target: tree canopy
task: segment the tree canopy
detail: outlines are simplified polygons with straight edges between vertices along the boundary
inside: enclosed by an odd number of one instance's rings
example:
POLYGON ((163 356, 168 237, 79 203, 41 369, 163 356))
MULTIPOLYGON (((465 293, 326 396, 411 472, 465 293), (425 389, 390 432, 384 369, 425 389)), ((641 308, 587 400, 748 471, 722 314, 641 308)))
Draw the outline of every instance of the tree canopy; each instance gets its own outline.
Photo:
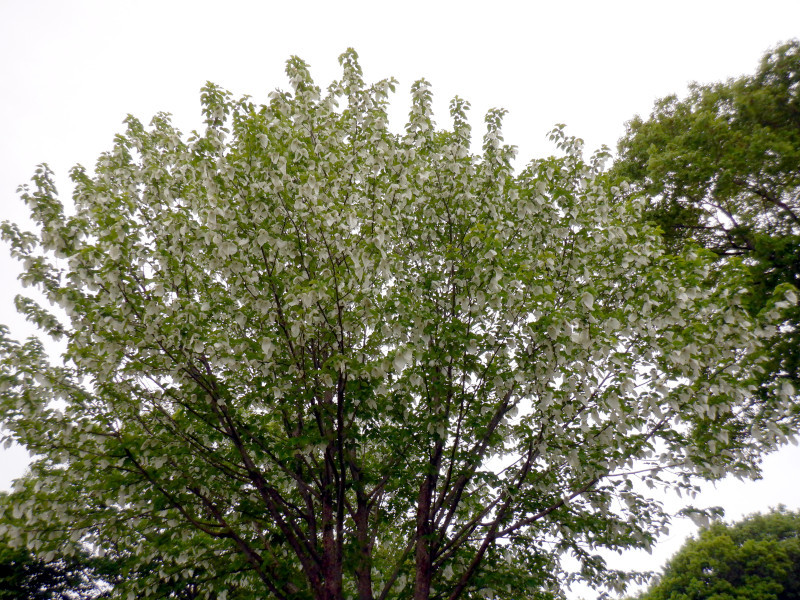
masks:
POLYGON ((735 524, 716 523, 701 531, 697 539, 690 539, 668 563, 660 579, 646 592, 639 596, 639 600, 795 600, 800 599, 800 513, 778 509, 765 514, 755 514, 735 524))
MULTIPOLYGON (((742 257, 754 272, 747 300, 753 312, 761 310, 777 285, 788 283, 800 287, 800 41, 794 40, 767 52, 755 74, 708 85, 693 84, 686 99, 672 95, 658 101, 649 119, 633 118, 619 144, 619 160, 614 167, 616 174, 630 182, 634 190, 648 198, 648 216, 662 228, 669 248, 675 250, 689 240, 710 249, 723 258, 742 257)), ((800 309, 795 309, 790 316, 767 372, 772 376, 788 376, 797 384, 800 380, 800 309)))
POLYGON ((276 599, 556 598, 574 577, 619 590, 629 575, 608 569, 597 550, 650 547, 670 518, 644 487, 670 485, 692 492, 700 479, 756 473, 759 454, 782 443, 798 429, 792 384, 776 379, 772 395, 755 396, 759 367, 782 311, 797 298, 788 285, 776 290, 763 312, 748 312, 742 293, 750 274, 738 264, 719 265, 703 250, 666 254, 659 231, 642 219, 642 200, 623 197, 602 173, 603 153, 584 159, 580 141, 557 129, 551 135, 563 155, 533 162, 516 174, 500 128, 503 111, 489 111, 480 154, 473 154, 466 102, 457 98, 450 105, 453 129, 435 127, 428 83, 414 83, 408 124, 400 134, 389 129, 386 110, 393 80, 366 85, 354 51, 340 57, 344 75, 323 93, 299 58, 287 62, 292 91, 275 91, 263 106, 209 84, 201 92, 205 129, 184 137, 162 113, 146 127, 133 117, 92 171, 75 167, 72 203, 65 208, 44 165, 22 192, 38 231, 3 223, 2 235, 25 268, 21 279, 57 308, 21 296, 17 308, 64 349, 58 362, 35 337, 19 344, 5 331, 0 339, 0 413, 10 436, 35 455, 30 477, 19 481, 0 531, 33 552, 111 551, 138 576, 121 579, 114 594, 157 598, 161 584, 204 573, 221 599, 229 588, 276 599), (577 571, 561 559, 575 557, 577 571))

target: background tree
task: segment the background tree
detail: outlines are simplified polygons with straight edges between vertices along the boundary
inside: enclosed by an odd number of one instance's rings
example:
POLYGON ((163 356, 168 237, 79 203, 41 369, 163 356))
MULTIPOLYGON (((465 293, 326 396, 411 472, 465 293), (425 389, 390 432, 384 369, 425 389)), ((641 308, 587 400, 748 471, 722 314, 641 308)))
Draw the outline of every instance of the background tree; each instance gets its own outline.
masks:
MULTIPOLYGON (((0 535, 0 600, 87 600, 106 597, 108 587, 107 582, 113 579, 109 561, 92 557, 85 551, 72 552, 69 557, 57 556, 53 552, 45 557, 37 557, 28 549, 18 544, 14 544, 4 535, 0 535)), ((8 500, 8 495, 0 491, 0 505, 5 505, 8 500)))
POLYGON ((236 100, 210 83, 201 94, 206 128, 186 139, 160 114, 147 129, 134 118, 91 173, 75 167, 74 209, 64 210, 45 166, 22 193, 39 230, 32 234, 6 222, 2 234, 25 267, 22 279, 61 309, 49 312, 33 299, 19 298, 18 309, 63 344, 62 363, 53 366, 41 342, 0 337, 0 412, 11 435, 37 457, 5 513, 8 533, 37 551, 77 544, 108 550, 139 566, 113 593, 152 596, 166 577, 189 580, 195 572, 213 574, 221 598, 231 586, 257 597, 304 599, 554 598, 571 576, 618 589, 629 575, 607 569, 596 548, 649 547, 670 517, 634 483, 693 488, 699 479, 755 472, 759 455, 796 431, 799 417, 786 408, 795 391, 783 381, 767 399, 753 400, 753 379, 781 308, 794 299, 791 289, 777 290, 769 310, 750 316, 738 294, 748 273, 734 265, 716 267, 702 251, 666 256, 658 232, 642 220, 640 201, 622 201, 601 175, 603 155, 584 160, 580 140, 552 133, 564 156, 533 162, 517 176, 510 165, 514 150, 502 144, 500 111, 489 111, 481 156, 473 155, 465 101, 452 100, 453 130, 435 128, 427 83, 414 84, 409 122, 400 135, 388 129, 386 109, 392 81, 366 85, 352 50, 341 57, 344 75, 323 94, 298 58, 288 61, 292 92, 274 92, 267 106, 236 100), (566 553, 576 557, 580 571, 563 576, 566 553))
MULTIPOLYGON (((648 216, 663 229, 667 245, 674 251, 690 240, 715 252, 720 258, 742 257, 754 273, 748 301, 752 311, 760 311, 776 287, 785 283, 800 286, 800 41, 794 40, 767 53, 755 74, 710 85, 693 84, 686 99, 669 96, 658 101, 648 120, 637 117, 628 123, 626 135, 619 142, 619 160, 614 166, 615 174, 632 183, 634 191, 649 199, 648 216)), ((800 379, 800 308, 793 309, 768 370, 771 376, 788 376, 797 384, 800 379)))
POLYGON ((688 541, 668 563, 662 576, 648 591, 639 596, 639 600, 703 600, 707 599, 756 600, 797 600, 800 596, 800 513, 777 509, 765 515, 756 514, 734 524, 716 523, 701 531, 698 538, 688 541))
MULTIPOLYGON (((0 512, 5 518, 0 524, 0 600, 73 600, 111 598, 117 590, 128 588, 124 583, 134 580, 147 580, 149 596, 156 599, 194 600, 200 598, 217 599, 221 597, 231 600, 251 598, 251 594, 240 590, 236 584, 237 563, 224 548, 215 548, 216 555, 205 558, 214 566, 209 570, 200 565, 195 565, 188 569, 163 563, 157 549, 164 544, 171 543, 170 552, 185 552, 186 542, 181 548, 171 536, 153 537, 147 541, 151 553, 148 561, 130 553, 131 541, 140 541, 142 535, 137 531, 128 532, 126 544, 116 544, 110 539, 102 549, 86 547, 72 539, 63 539, 57 547, 49 547, 38 555, 20 543, 20 539, 9 536, 9 532, 24 527, 25 517, 19 510, 19 498, 32 488, 41 486, 29 477, 17 480, 15 493, 0 492, 0 512)), ((41 544, 34 544, 41 550, 41 544)))
POLYGON ((28 549, 3 546, 0 550, 0 600, 68 600, 103 598, 104 587, 92 578, 97 575, 85 564, 73 558, 45 562, 32 556, 28 549))

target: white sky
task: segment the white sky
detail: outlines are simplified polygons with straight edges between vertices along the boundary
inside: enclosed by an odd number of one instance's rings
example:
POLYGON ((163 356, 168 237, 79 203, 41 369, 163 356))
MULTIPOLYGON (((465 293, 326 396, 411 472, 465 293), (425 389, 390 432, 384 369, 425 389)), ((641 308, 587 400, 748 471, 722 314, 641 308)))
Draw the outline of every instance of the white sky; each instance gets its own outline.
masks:
MULTIPOLYGON (((800 3, 796 0, 725 1, 698 0, 665 2, 629 1, 455 1, 353 2, 159 1, 0 0, 0 218, 24 223, 24 210, 14 190, 32 176, 36 163, 47 162, 55 172, 63 197, 69 197, 68 169, 78 162, 90 168, 130 113, 147 122, 156 111, 170 112, 184 132, 199 126, 199 88, 209 79, 238 95, 249 94, 261 102, 274 87, 289 87, 283 71, 286 58, 296 53, 310 63, 316 81, 324 86, 340 75, 336 57, 350 45, 359 52, 367 81, 393 76, 399 81, 394 127, 399 128, 406 113, 409 85, 422 76, 432 83, 441 125, 448 125, 447 103, 456 94, 470 101, 476 134, 480 136, 483 113, 496 105, 509 110, 504 129, 507 142, 517 145, 522 162, 554 152, 545 136, 555 123, 567 123, 569 133, 585 138, 589 151, 605 144, 613 148, 624 130, 624 122, 638 113, 648 115, 656 97, 683 92, 690 81, 707 82, 753 72, 762 54, 777 43, 800 35, 800 3)), ((765 459, 764 479, 756 483, 725 482, 694 502, 724 506, 730 519, 781 503, 800 510, 800 449, 791 446, 765 459)), ((17 266, 0 250, 0 320, 22 337, 31 332, 13 311, 17 266)), ((619 564, 656 569, 694 529, 689 524, 667 538, 654 557, 626 554, 619 564)), ((25 470, 25 454, 14 448, 0 454, 0 490, 25 470)))

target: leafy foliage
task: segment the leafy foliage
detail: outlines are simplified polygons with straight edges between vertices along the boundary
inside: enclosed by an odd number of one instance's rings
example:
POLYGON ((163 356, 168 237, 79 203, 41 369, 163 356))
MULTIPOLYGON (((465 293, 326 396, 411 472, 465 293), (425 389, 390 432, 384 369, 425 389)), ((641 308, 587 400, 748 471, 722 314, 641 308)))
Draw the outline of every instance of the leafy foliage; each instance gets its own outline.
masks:
MULTIPOLYGON (((685 100, 672 95, 658 101, 649 119, 633 118, 619 145, 620 161, 613 167, 618 176, 631 182, 635 190, 649 197, 648 216, 662 228, 668 245, 675 250, 691 239, 725 258, 736 256, 744 258, 754 273, 748 301, 752 312, 761 310, 777 286, 787 283, 800 287, 800 41, 794 40, 766 53, 756 74, 710 85, 692 85, 685 100)), ((768 373, 800 381, 800 309, 793 309, 780 343, 776 345, 768 373)))
POLYGON ((640 596, 640 600, 797 600, 800 596, 800 514, 780 509, 764 515, 757 514, 731 525, 716 523, 701 532, 698 538, 688 541, 667 565, 661 578, 650 590, 640 596))
POLYGON ((510 164, 515 150, 502 144, 501 111, 489 111, 481 155, 472 154, 466 101, 452 100, 453 130, 435 128, 427 82, 414 84, 409 122, 400 135, 388 129, 386 109, 392 80, 366 85, 353 51, 341 56, 344 75, 323 94, 298 58, 287 63, 292 92, 274 92, 266 105, 236 99, 210 83, 202 92, 206 129, 185 138, 160 114, 147 129, 134 118, 91 173, 76 167, 72 215, 62 207, 45 166, 22 193, 40 230, 32 234, 6 222, 2 234, 25 267, 22 280, 61 308, 50 312, 30 298, 17 302, 22 313, 65 346, 61 364, 53 365, 40 341, 0 340, 0 411, 12 437, 38 456, 5 512, 6 531, 37 552, 78 544, 112 552, 141 576, 122 579, 114 594, 157 597, 164 581, 187 581, 200 572, 214 584, 203 592, 287 599, 556 598, 574 577, 619 590, 631 575, 607 569, 596 548, 649 547, 670 518, 636 483, 694 489, 698 479, 756 472, 758 456, 797 431, 799 417, 786 408, 796 391, 783 381, 767 399, 753 399, 759 361, 792 290, 777 289, 768 310, 750 315, 740 294, 747 272, 733 264, 719 269, 703 251, 667 256, 657 230, 643 222, 640 200, 624 200, 602 174, 603 155, 584 160, 580 140, 552 132, 563 157, 534 161, 517 175, 510 164), (561 561, 566 554, 578 559, 575 573, 561 561))

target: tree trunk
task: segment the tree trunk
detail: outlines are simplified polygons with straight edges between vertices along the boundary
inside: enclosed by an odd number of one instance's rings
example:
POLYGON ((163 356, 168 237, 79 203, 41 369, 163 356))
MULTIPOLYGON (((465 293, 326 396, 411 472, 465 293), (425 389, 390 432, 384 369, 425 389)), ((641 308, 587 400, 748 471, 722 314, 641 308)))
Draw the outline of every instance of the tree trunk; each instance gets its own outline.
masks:
POLYGON ((420 487, 417 510, 416 537, 416 573, 413 600, 428 600, 430 594, 432 557, 431 552, 431 530, 430 515, 431 501, 434 482, 432 474, 428 474, 424 479, 420 487))

